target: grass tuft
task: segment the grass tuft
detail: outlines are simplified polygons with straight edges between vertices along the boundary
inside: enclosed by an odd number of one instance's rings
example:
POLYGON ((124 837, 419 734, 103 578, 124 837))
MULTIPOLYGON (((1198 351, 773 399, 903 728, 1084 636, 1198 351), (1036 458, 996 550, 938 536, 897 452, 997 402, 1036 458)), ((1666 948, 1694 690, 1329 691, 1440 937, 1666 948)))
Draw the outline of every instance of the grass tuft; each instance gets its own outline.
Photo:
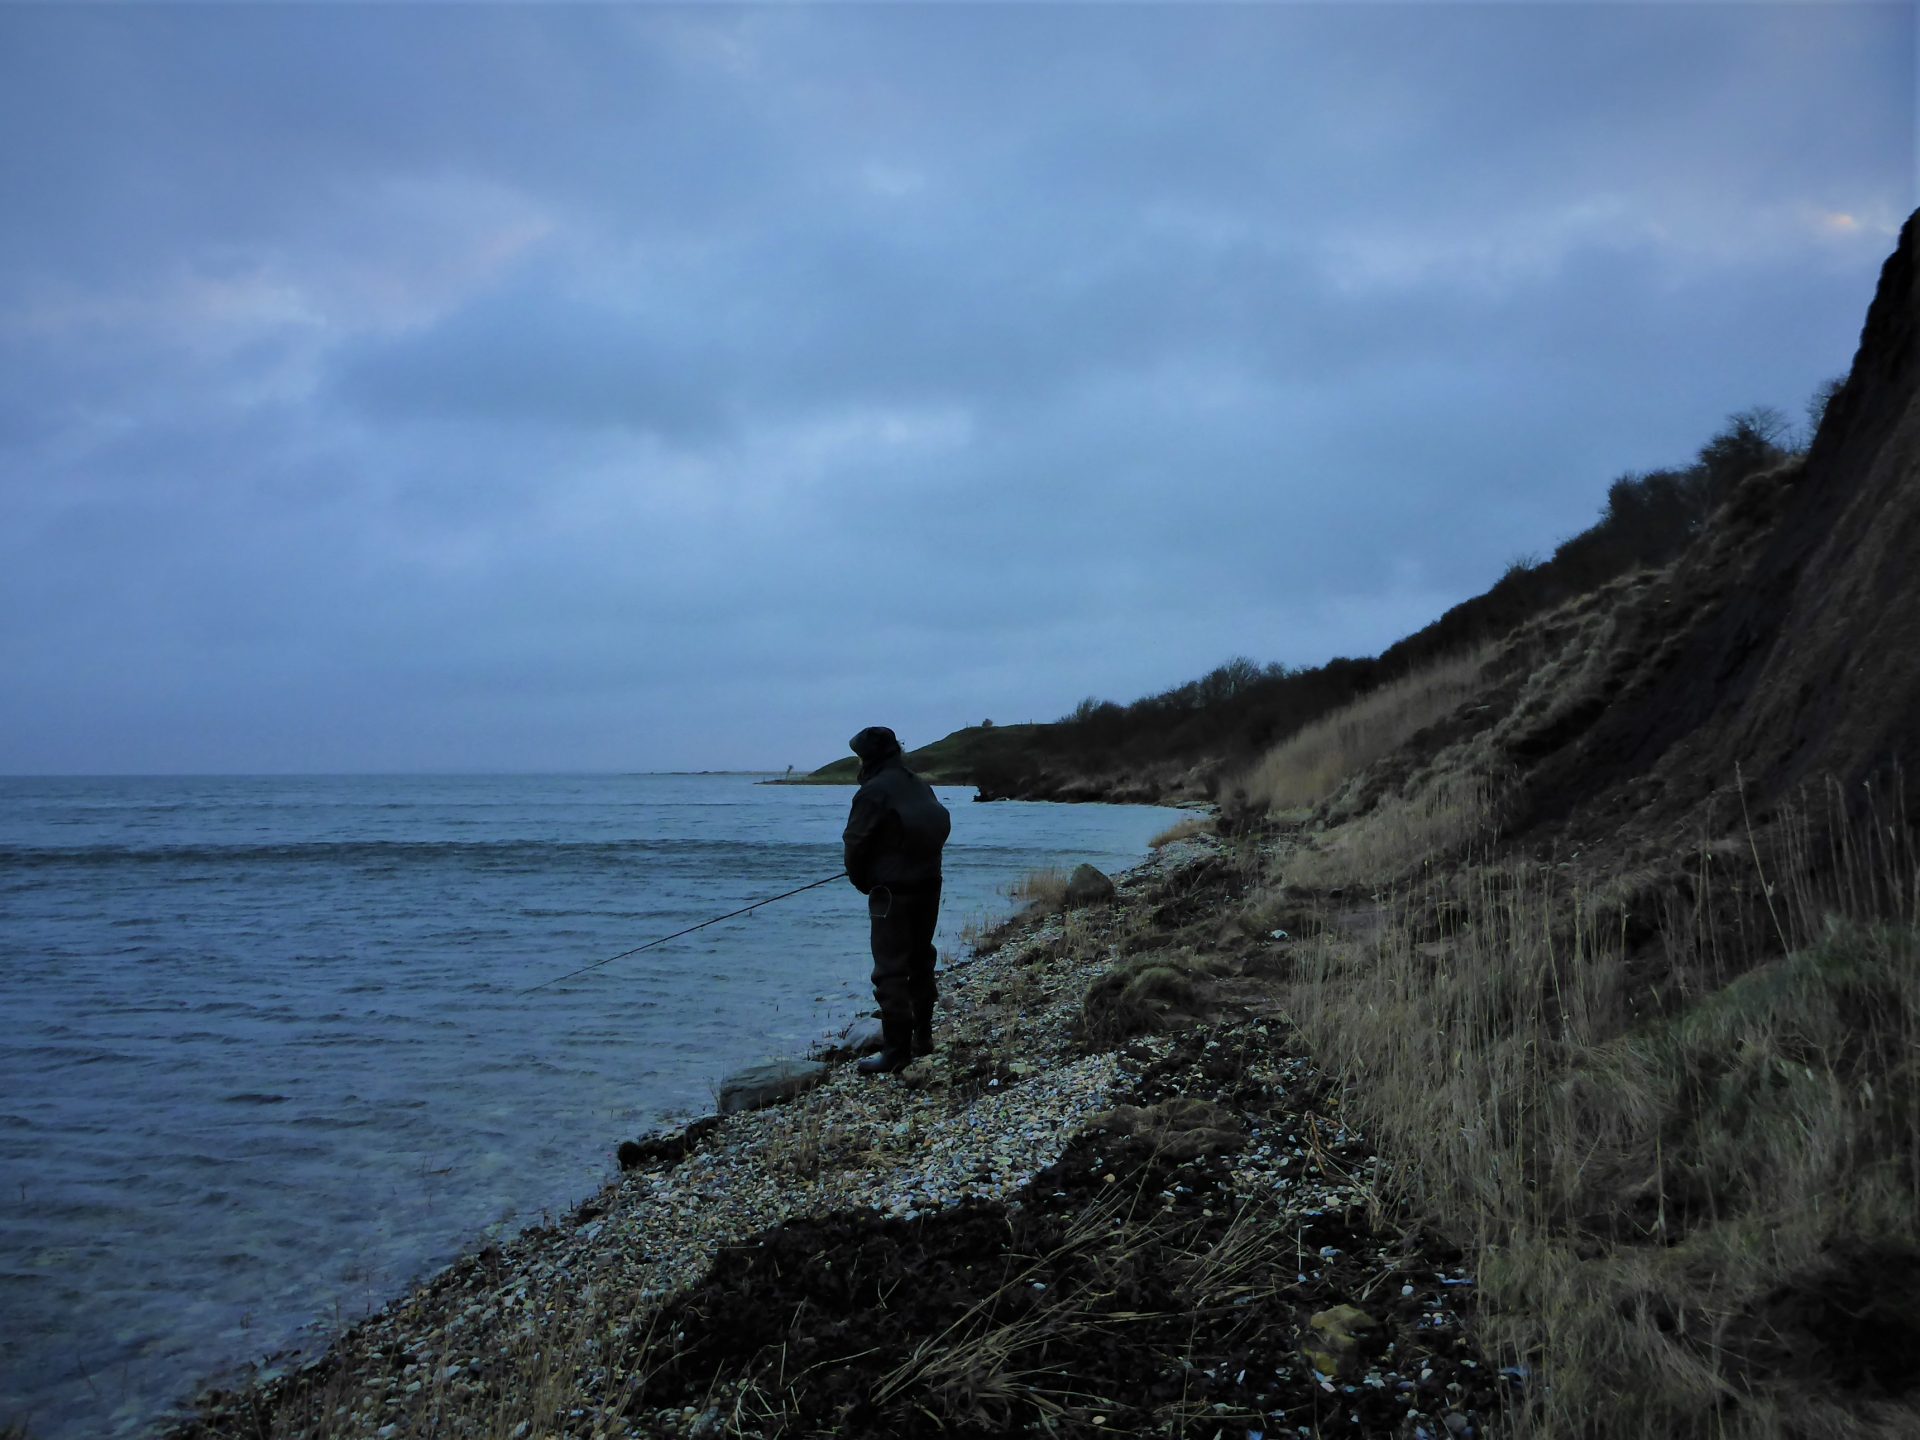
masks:
POLYGON ((1082 1008, 1081 1033, 1085 1043, 1103 1047, 1139 1035, 1163 1029, 1190 1013, 1200 994, 1194 977, 1205 973, 1205 967, 1192 956, 1147 952, 1115 966, 1090 986, 1082 1008))
POLYGON ((1156 835, 1149 842, 1149 848, 1156 850, 1182 841, 1216 833, 1212 819, 1196 816, 1179 821, 1156 835))
POLYGON ((1065 909, 1065 898, 1069 877, 1063 869, 1049 866, 1036 869, 1011 885, 1006 892, 1010 898, 1023 904, 1027 916, 1038 916, 1058 913, 1065 909))

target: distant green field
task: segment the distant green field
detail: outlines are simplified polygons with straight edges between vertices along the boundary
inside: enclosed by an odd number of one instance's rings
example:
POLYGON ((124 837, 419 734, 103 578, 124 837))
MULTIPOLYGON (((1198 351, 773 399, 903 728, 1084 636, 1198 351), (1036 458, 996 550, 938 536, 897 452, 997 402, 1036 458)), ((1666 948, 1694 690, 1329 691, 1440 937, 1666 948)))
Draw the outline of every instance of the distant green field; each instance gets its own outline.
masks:
MULTIPOLYGON (((1041 723, 964 727, 931 744, 906 752, 907 765, 929 782, 944 784, 975 784, 980 766, 1026 758, 1036 747, 1036 742, 1054 727, 1041 723)), ((849 755, 806 774, 774 783, 853 785, 857 781, 859 758, 849 755)))

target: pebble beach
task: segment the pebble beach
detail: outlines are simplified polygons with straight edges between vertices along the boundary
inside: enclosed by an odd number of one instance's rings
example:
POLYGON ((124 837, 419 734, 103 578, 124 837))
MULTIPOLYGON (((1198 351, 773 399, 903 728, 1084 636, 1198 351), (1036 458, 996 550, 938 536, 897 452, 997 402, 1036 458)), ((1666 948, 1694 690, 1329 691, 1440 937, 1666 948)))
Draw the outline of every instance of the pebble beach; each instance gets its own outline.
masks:
MULTIPOLYGON (((1133 1198, 1112 1234, 1139 1232, 1129 1254, 1167 1245, 1171 1270, 1258 1225, 1267 1245, 1291 1237, 1284 1280, 1301 1293, 1241 1297, 1234 1336, 1276 1304, 1298 1323, 1357 1292, 1344 1271, 1365 1268, 1368 1294, 1390 1298, 1430 1343, 1418 1368, 1375 1345, 1367 1373, 1318 1372, 1273 1319, 1259 1325, 1276 1360, 1270 1392, 1303 1385, 1312 1408, 1388 1398, 1393 1428, 1352 1405, 1354 1433, 1466 1435, 1477 1425, 1488 1373, 1461 1348, 1457 1310, 1470 1281, 1395 1232, 1368 1229, 1370 1157, 1360 1134, 1324 1118, 1327 1088, 1304 1058, 1286 1051, 1284 1020, 1247 1002, 1212 1026, 1178 1024, 1102 1049, 1086 1042, 1082 1017, 1090 986, 1168 919, 1166 897, 1177 892, 1191 911, 1194 874, 1220 876, 1214 840, 1173 843, 1119 880, 1112 902, 1092 909, 1013 920, 943 975, 935 1055, 892 1077, 863 1077, 839 1054, 821 1084, 779 1106, 710 1119, 646 1145, 647 1158, 562 1219, 465 1258, 336 1339, 323 1354, 268 1357, 246 1384, 205 1392, 167 1431, 172 1440, 238 1435, 600 1437, 678 1434, 887 1433, 890 1423, 868 1398, 906 1390, 840 1355, 832 1420, 808 1412, 808 1385, 794 1381, 788 1400, 770 1399, 764 1344, 748 1359, 723 1355, 739 1324, 701 1339, 716 1309, 695 1299, 733 1264, 756 1265, 788 1236, 810 1236, 806 1273, 726 1283, 762 1310, 783 1305, 781 1283, 800 1286, 790 1329, 805 1328, 809 1303, 831 1311, 835 1256, 883 1236, 887 1255, 984 1223, 1014 1228, 1107 1207, 1123 1190, 1133 1198), (1205 1108, 1205 1123, 1174 1135, 1146 1124, 1170 1105, 1205 1108), (680 1382, 703 1342, 722 1346, 693 1389, 680 1382)), ((1153 1415, 1156 1433, 1187 1433, 1180 1407, 1103 1394, 1090 1407, 1054 1407, 1052 1430, 1119 1433, 1153 1415)), ((1266 1434, 1268 1392, 1247 1385, 1245 1365, 1216 1378, 1234 1393, 1194 1411, 1202 1420, 1238 1417, 1225 1434, 1266 1434)), ((976 1284, 982 1243, 967 1239, 963 1278, 911 1286, 944 1295, 976 1284)), ((903 1303, 891 1326, 900 1341, 928 1323, 903 1303)), ((850 1316, 864 1326, 887 1308, 886 1285, 850 1316)), ((1002 1423, 1028 1429, 1016 1403, 1002 1423)))

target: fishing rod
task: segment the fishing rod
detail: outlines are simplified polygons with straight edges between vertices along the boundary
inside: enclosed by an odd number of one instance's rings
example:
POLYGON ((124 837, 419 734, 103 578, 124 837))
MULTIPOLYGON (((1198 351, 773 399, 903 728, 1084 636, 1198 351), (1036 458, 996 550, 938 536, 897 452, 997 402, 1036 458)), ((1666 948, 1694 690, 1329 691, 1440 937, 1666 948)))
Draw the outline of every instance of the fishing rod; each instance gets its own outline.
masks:
POLYGON ((577 976, 618 960, 630 957, 712 925, 750 912, 763 906, 845 878, 848 872, 842 871, 834 875, 777 895, 753 902, 738 909, 691 926, 559 976, 526 988, 517 993, 524 995, 577 976))

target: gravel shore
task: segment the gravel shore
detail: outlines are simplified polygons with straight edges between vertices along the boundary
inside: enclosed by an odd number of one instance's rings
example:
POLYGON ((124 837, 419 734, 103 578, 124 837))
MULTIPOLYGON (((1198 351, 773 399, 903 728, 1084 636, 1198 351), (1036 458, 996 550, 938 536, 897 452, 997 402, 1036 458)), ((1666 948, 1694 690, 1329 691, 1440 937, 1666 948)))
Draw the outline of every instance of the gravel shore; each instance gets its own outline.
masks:
MULTIPOLYGON (((1204 1025, 1188 1019, 1102 1050, 1087 1044, 1079 1022, 1090 986, 1126 957, 1230 899, 1231 878, 1208 838, 1172 844, 1120 880, 1112 904, 1009 925, 993 947, 943 974, 937 1055, 896 1077, 864 1078, 842 1063, 820 1087, 783 1106, 702 1123, 682 1157, 639 1166, 557 1223, 464 1259, 339 1338, 320 1359, 202 1399, 170 1436, 606 1436, 896 1432, 902 1422, 957 1433, 1186 1433, 1265 1434, 1273 1397, 1293 1385, 1319 1433, 1467 1435, 1490 1399, 1484 1370, 1459 1347, 1457 1309, 1466 1278, 1369 1226, 1371 1158, 1306 1060, 1286 1052, 1286 1025, 1257 1004, 1257 979, 1204 1025), (1102 1296, 1135 1267, 1134 1289, 1172 1283, 1120 1345, 1092 1309, 1028 1287, 1014 1306, 1053 1305, 1003 1337, 1042 1336, 1051 1372, 1081 1379, 950 1386, 931 1356, 961 1352, 969 1316, 1008 1314, 1004 1275, 1016 1251, 1059 1243, 1064 1254, 1114 1253, 1102 1296), (1406 1338, 1371 1334, 1326 1374, 1300 1358, 1312 1316, 1329 1305, 1378 1297, 1405 1311, 1406 1338), (1198 1280, 1221 1245, 1239 1246, 1273 1272, 1223 1312, 1198 1280), (1245 1364, 1196 1384, 1206 1346, 1266 1346, 1253 1385, 1245 1364), (783 1357, 838 1335, 846 1344, 789 1377, 783 1357), (1093 1252, 1068 1233, 1091 1213, 1105 1226, 1093 1252), (1143 1365, 1179 1376, 1177 1399, 1153 1376, 1143 1365), (1160 1335, 1168 1315, 1183 1320, 1185 1340, 1160 1335), (1403 1357, 1411 1341, 1426 1358, 1412 1370, 1403 1357), (766 1268, 795 1244, 801 1258, 766 1268)), ((1394 1328, 1392 1315, 1370 1302, 1369 1325, 1394 1328)))

